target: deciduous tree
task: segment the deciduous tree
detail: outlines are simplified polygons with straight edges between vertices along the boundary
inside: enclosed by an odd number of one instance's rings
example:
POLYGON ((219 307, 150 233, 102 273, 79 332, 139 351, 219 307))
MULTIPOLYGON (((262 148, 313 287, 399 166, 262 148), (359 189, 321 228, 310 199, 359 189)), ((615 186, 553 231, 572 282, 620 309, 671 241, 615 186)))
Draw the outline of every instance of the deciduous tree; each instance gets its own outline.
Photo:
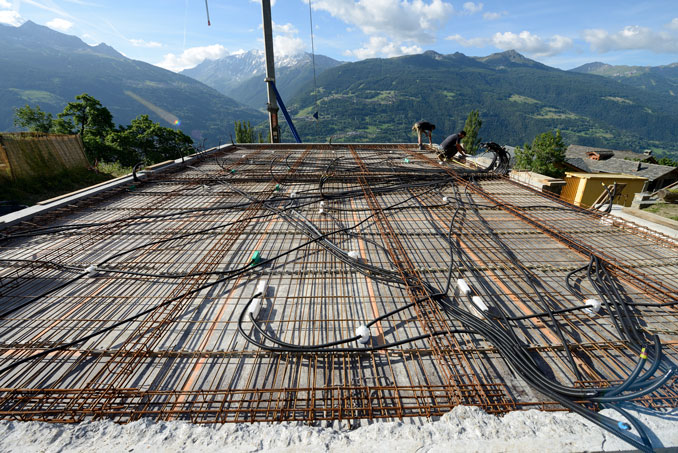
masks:
POLYGON ((192 149, 193 142, 191 138, 180 131, 165 127, 151 120, 148 115, 140 115, 131 122, 130 127, 124 127, 119 130, 108 135, 106 143, 116 150, 115 160, 126 166, 130 166, 142 161, 148 164, 155 163, 170 159, 175 159, 188 154, 192 149))
POLYGON ((76 132, 80 134, 84 139, 87 134, 100 139, 104 139, 108 133, 112 131, 114 127, 112 115, 109 110, 100 103, 100 101, 86 93, 83 94, 76 96, 76 101, 68 103, 62 112, 58 114, 58 118, 63 120, 62 128, 67 128, 69 124, 76 128, 76 132))
POLYGON ((34 109, 27 104, 23 107, 15 109, 14 118, 14 126, 28 129, 29 131, 36 132, 41 132, 48 133, 52 129, 53 123, 53 114, 42 111, 38 105, 34 109))

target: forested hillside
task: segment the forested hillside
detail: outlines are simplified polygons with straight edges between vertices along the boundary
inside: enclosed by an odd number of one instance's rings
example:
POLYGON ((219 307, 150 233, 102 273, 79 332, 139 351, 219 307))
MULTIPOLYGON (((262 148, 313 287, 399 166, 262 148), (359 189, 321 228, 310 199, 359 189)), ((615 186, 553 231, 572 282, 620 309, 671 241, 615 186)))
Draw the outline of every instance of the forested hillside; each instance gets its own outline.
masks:
POLYGON ((673 98, 674 102, 678 102, 678 62, 668 65, 652 67, 640 66, 634 66, 612 65, 597 62, 580 66, 570 71, 604 76, 623 84, 639 88, 661 95, 673 98))
POLYGON ((447 134, 460 130, 471 109, 479 109, 483 120, 481 135, 484 139, 514 145, 530 142, 537 134, 553 129, 560 129, 567 143, 633 150, 652 148, 661 154, 675 152, 678 148, 678 104, 672 99, 619 83, 600 76, 564 71, 546 66, 528 59, 512 50, 482 58, 472 58, 461 54, 441 55, 434 52, 388 59, 372 59, 346 64, 327 70, 318 78, 319 90, 317 94, 308 89, 297 96, 291 104, 303 139, 324 141, 333 135, 335 141, 410 142, 414 139, 410 127, 416 121, 423 118, 435 123, 434 140, 440 142, 447 134), (320 113, 320 121, 316 125, 310 115, 317 109, 320 113))
POLYGON ((32 106, 39 105, 43 110, 55 114, 61 111, 64 105, 78 95, 86 92, 98 99, 110 110, 117 124, 126 124, 142 113, 167 126, 179 127, 199 144, 205 138, 207 145, 216 145, 218 140, 229 141, 235 120, 263 121, 266 115, 243 105, 192 79, 143 62, 129 59, 106 45, 89 46, 78 38, 57 32, 29 21, 18 27, 0 25, 0 130, 9 131, 14 130, 13 122, 14 110, 27 104, 32 106))

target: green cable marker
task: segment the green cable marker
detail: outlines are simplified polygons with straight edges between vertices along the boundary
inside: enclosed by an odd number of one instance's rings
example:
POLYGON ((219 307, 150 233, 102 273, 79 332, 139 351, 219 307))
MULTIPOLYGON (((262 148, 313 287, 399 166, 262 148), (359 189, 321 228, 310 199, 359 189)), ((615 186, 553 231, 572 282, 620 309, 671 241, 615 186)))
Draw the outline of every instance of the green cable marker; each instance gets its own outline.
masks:
POLYGON ((255 265, 260 263, 261 261, 261 255, 260 251, 255 251, 252 256, 251 259, 250 264, 255 265))
POLYGON ((274 189, 275 191, 279 191, 280 189, 280 185, 278 184, 277 183, 274 189))

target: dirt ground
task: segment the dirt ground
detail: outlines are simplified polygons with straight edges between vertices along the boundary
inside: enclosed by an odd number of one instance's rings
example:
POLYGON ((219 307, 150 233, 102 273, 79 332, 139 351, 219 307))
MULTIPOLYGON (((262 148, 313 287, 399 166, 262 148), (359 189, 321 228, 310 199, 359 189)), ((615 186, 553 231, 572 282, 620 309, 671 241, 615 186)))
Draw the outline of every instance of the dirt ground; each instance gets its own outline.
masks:
POLYGON ((644 210, 656 214, 669 219, 678 221, 678 204, 658 203, 644 210))

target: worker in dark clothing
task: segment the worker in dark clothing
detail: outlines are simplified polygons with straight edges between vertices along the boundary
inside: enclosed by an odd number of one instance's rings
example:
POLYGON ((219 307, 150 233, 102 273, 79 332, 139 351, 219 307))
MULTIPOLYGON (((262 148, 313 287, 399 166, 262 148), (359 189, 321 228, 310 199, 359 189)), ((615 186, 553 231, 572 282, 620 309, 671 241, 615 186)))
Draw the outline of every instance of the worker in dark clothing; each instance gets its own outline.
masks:
POLYGON ((465 150, 462 144, 462 139, 466 136, 466 132, 462 130, 458 133, 448 136, 441 144, 442 151, 442 155, 445 159, 449 159, 455 156, 457 152, 461 154, 461 160, 465 159, 466 155, 465 150))
POLYGON ((413 125, 412 130, 417 132, 418 138, 418 143, 419 149, 423 149, 422 142, 422 133, 428 136, 429 140, 429 143, 432 147, 432 132, 435 128, 435 125, 429 122, 421 120, 413 125))

